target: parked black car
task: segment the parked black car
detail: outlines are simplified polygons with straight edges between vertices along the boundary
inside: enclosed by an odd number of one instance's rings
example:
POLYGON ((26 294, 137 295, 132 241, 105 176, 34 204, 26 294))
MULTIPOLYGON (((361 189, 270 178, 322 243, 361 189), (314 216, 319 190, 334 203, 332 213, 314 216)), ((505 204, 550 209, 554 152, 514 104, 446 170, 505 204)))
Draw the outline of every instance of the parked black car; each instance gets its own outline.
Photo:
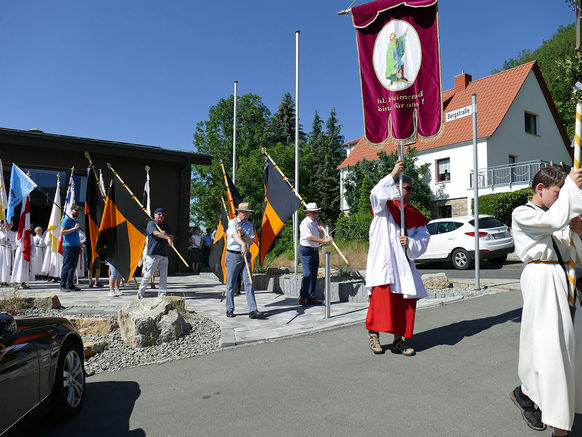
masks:
POLYGON ((82 340, 71 323, 67 319, 52 317, 37 317, 15 318, 10 314, 0 312, 0 434, 11 432, 26 417, 46 405, 50 405, 57 416, 69 417, 79 412, 83 404, 85 389, 85 377, 83 347, 82 340))

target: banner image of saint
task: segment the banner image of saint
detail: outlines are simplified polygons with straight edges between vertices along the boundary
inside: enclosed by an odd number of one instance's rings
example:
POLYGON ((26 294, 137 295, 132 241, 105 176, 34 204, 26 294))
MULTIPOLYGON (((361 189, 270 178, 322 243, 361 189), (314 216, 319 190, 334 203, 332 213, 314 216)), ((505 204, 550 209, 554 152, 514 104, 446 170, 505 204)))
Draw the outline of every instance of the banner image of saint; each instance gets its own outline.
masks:
POLYGON ((370 145, 383 145, 394 140, 406 140, 418 137, 425 139, 440 134, 442 127, 442 95, 440 75, 440 52, 438 32, 437 0, 377 0, 351 8, 358 49, 364 116, 365 137, 370 145))

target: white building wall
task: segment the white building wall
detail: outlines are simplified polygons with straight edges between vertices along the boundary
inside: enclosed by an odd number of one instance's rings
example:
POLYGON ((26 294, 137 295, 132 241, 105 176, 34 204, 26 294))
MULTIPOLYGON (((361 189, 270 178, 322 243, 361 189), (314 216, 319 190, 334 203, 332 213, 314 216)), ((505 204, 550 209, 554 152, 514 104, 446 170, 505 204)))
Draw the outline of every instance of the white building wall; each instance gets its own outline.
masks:
POLYGON ((534 160, 554 161, 556 163, 564 162, 570 165, 572 160, 563 142, 562 138, 533 71, 530 72, 501 124, 491 138, 490 143, 488 161, 488 166, 506 165, 509 161, 509 154, 517 157, 516 162, 524 162, 534 160), (526 112, 537 115, 538 136, 526 132, 524 117, 526 112))
MULTIPOLYGON (((467 189, 470 188, 470 173, 473 169, 473 147, 472 143, 463 143, 455 147, 447 146, 446 148, 432 149, 426 152, 421 152, 417 162, 419 166, 426 163, 430 164, 430 179, 429 183, 433 196, 433 200, 443 200, 467 197, 467 189), (449 158, 451 169, 450 181, 444 182, 437 182, 436 167, 437 160, 449 158)), ((487 167, 487 151, 488 143, 487 139, 482 139, 477 142, 478 156, 478 168, 487 167)), ((454 123, 454 121, 448 123, 454 123)))

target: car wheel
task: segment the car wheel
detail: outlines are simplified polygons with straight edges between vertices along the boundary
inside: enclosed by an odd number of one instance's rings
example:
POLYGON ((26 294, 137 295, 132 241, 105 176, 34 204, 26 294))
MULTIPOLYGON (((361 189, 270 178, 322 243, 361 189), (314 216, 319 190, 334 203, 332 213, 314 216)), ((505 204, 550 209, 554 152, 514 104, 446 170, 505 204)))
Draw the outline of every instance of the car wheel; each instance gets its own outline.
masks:
POLYGON ((493 264, 497 266, 503 265, 506 261, 508 256, 507 257, 507 254, 497 257, 493 258, 492 257, 489 261, 493 264))
POLYGON ((456 269, 465 270, 469 268, 471 264, 471 260, 467 251, 461 248, 458 248, 453 251, 451 256, 453 265, 456 269))
POLYGON ((59 356, 52 393, 53 399, 53 406, 55 413, 61 417, 70 417, 78 413, 84 401, 85 387, 85 376, 82 353, 79 347, 72 343, 66 343, 63 347, 59 356))

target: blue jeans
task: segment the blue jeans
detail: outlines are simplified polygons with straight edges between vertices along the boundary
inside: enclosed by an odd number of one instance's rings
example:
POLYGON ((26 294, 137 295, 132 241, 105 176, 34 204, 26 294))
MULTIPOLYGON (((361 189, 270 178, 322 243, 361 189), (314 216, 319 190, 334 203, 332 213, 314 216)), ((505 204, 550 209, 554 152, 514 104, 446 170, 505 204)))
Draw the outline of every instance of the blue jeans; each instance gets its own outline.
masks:
MULTIPOLYGON (((226 311, 234 311, 234 292, 236 288, 238 278, 242 270, 245 293, 249 312, 257 311, 257 307, 254 295, 254 290, 249 278, 246 268, 244 259, 241 254, 237 254, 227 251, 225 257, 225 262, 227 273, 227 278, 226 283, 227 287, 226 294, 226 311)), ((250 270, 251 262, 250 253, 247 253, 247 259, 250 270)))
POLYGON ((80 252, 80 246, 63 246, 63 264, 61 272, 60 288, 67 288, 72 289, 74 285, 73 283, 74 277, 75 272, 79 258, 80 252))
POLYGON ((317 275, 319 263, 319 253, 317 249, 315 250, 308 248, 304 246, 300 246, 299 249, 300 260, 303 267, 303 275, 300 292, 300 297, 307 299, 315 299, 315 294, 317 279, 317 275))

